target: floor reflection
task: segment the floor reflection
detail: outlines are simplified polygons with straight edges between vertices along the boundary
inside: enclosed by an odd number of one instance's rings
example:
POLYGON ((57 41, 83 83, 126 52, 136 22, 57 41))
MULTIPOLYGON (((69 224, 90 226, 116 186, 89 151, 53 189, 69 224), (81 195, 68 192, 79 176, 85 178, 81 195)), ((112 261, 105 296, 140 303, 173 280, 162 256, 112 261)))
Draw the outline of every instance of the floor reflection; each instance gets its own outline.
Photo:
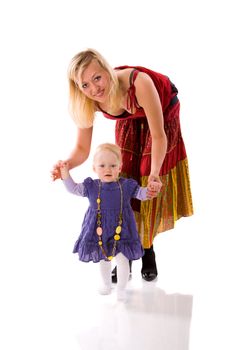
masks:
POLYGON ((128 292, 128 299, 126 303, 116 302, 115 295, 100 297, 96 297, 91 306, 90 316, 76 336, 81 350, 88 350, 98 349, 106 350, 123 350, 129 347, 137 350, 144 349, 153 350, 157 349, 168 350, 189 350, 189 335, 192 312, 193 298, 191 295, 183 295, 178 293, 170 294, 157 287, 156 283, 146 283, 145 281, 139 289, 129 285, 128 292))

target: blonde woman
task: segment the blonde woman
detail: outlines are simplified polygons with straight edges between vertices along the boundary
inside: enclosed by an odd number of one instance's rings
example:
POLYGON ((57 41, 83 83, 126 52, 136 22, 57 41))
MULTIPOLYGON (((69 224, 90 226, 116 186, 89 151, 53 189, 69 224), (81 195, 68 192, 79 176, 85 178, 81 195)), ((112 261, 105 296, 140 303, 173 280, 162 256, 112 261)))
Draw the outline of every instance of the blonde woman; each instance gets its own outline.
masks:
MULTIPOLYGON (((153 181, 157 181, 159 190, 154 199, 148 203, 134 200, 132 204, 139 232, 145 253, 142 259, 142 276, 147 282, 156 279, 157 271, 155 255, 153 248, 153 240, 158 233, 174 228, 176 220, 193 214, 193 209, 187 157, 181 132, 179 119, 180 105, 177 95, 178 91, 167 76, 140 66, 123 66, 113 69, 96 50, 89 49, 76 54, 70 62, 68 73, 70 96, 70 112, 78 128, 78 133, 75 147, 67 160, 70 169, 79 166, 89 157, 95 112, 101 111, 105 117, 116 121, 115 138, 122 152, 122 176, 136 179, 140 185, 145 186, 153 181)), ((59 162, 52 169, 52 176, 54 180, 60 178, 59 162)), ((111 277, 116 281, 116 269, 111 277)))

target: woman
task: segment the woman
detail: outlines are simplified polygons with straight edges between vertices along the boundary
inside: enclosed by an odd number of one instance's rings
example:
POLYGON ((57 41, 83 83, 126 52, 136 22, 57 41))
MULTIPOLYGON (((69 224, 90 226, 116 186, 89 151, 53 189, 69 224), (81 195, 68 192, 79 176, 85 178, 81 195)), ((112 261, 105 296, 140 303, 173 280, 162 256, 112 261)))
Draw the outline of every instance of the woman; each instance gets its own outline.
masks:
MULTIPOLYGON (((70 62, 68 73, 70 92, 70 112, 78 128, 76 145, 71 155, 66 161, 71 169, 83 163, 89 157, 95 112, 101 111, 106 117, 117 121, 115 130, 116 142, 121 147, 122 157, 122 166, 121 175, 125 177, 132 177, 142 186, 150 186, 151 182, 158 181, 159 194, 148 203, 135 200, 132 204, 145 253, 142 259, 142 276, 147 282, 155 279, 157 275, 157 270, 153 245, 153 239, 159 233, 173 228, 176 220, 183 216, 189 216, 193 214, 192 200, 190 188, 187 157, 180 129, 179 115, 180 105, 177 95, 177 89, 166 76, 143 67, 124 66, 113 69, 97 51, 90 49, 76 54, 70 62)), ((60 178, 59 163, 53 167, 52 176, 54 180, 60 178)), ((116 270, 114 270, 112 278, 116 281, 116 270)))

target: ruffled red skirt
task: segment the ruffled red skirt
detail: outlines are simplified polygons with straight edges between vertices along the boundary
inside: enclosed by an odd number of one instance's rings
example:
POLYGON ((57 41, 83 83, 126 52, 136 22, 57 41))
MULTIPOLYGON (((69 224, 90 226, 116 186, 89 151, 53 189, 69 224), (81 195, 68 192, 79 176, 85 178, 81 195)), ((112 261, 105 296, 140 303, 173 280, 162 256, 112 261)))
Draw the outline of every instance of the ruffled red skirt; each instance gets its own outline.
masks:
MULTIPOLYGON (((188 164, 186 152, 181 132, 179 116, 180 108, 179 100, 177 103, 169 107, 163 112, 164 118, 164 126, 168 142, 167 152, 160 172, 160 177, 163 184, 162 190, 158 197, 152 200, 141 202, 137 200, 133 200, 133 207, 140 236, 144 248, 150 248, 153 242, 154 237, 159 233, 173 228, 176 222, 179 218, 189 216, 193 214, 192 196, 191 193, 188 164)), ((122 176, 135 178, 141 185, 146 187, 151 166, 151 135, 146 117, 140 117, 116 121, 116 143, 120 146, 122 153, 122 176)))

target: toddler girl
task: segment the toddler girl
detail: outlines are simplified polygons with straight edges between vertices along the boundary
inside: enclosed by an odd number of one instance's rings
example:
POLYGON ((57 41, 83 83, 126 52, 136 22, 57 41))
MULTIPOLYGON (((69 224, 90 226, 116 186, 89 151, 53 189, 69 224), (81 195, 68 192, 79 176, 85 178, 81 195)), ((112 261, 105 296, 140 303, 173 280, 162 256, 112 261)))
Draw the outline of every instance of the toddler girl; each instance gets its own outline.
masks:
POLYGON ((68 191, 76 195, 87 197, 89 201, 89 206, 83 220, 81 232, 74 246, 73 252, 78 254, 80 261, 88 262, 90 261, 99 262, 102 282, 102 286, 100 289, 100 294, 110 294, 111 290, 111 261, 115 256, 117 267, 117 296, 118 300, 125 300, 125 290, 129 276, 129 260, 135 260, 141 258, 144 253, 136 226, 134 215, 130 202, 131 198, 136 198, 140 200, 146 200, 154 197, 158 192, 157 183, 152 183, 149 188, 145 187, 140 187, 136 181, 132 179, 127 179, 119 176, 121 168, 121 155, 120 148, 114 144, 106 143, 98 146, 94 155, 93 162, 93 169, 99 179, 86 178, 82 183, 75 183, 70 175, 67 163, 61 161, 60 166, 61 178, 68 191))

